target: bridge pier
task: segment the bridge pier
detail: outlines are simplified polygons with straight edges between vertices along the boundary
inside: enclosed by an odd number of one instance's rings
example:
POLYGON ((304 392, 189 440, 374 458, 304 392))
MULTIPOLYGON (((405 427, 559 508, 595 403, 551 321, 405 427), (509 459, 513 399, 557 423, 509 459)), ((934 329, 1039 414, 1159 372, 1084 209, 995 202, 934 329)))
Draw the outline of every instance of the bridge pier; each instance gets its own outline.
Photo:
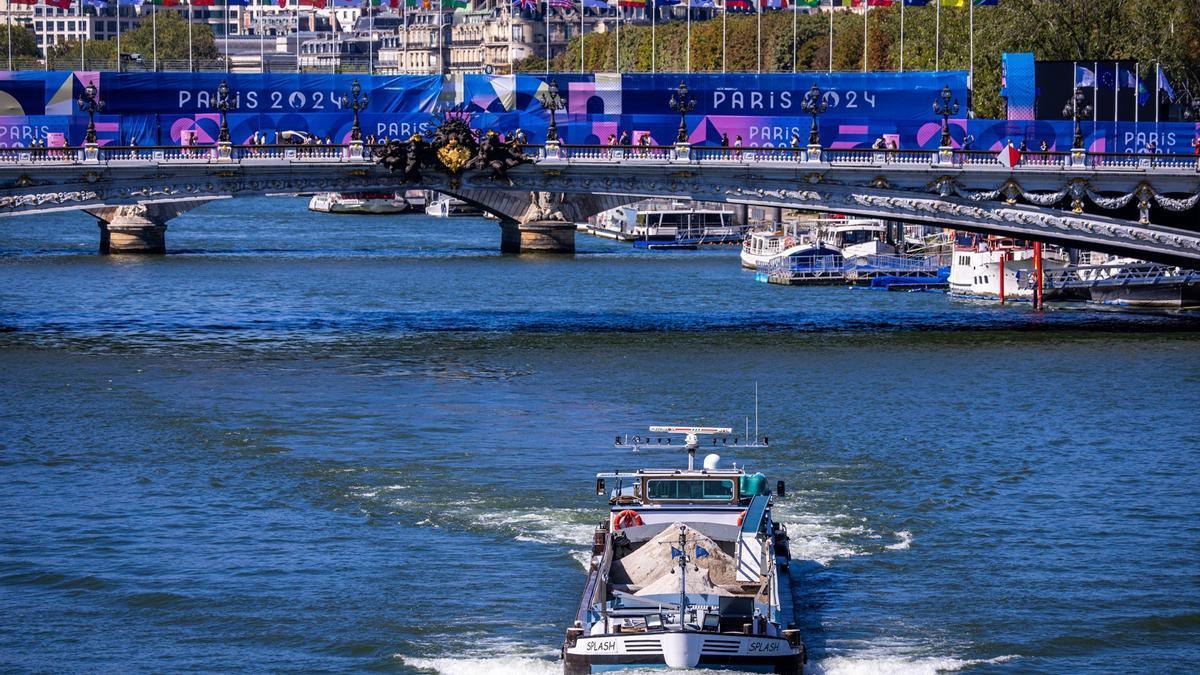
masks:
POLYGON ((575 241, 576 227, 574 223, 562 221, 547 221, 543 220, 524 223, 513 221, 502 221, 500 225, 501 229, 501 252, 511 254, 534 253, 564 253, 571 254, 575 252, 575 241))
POLYGON ((168 220, 200 205, 204 201, 182 201, 178 202, 127 205, 87 209, 88 213, 97 218, 100 233, 99 254, 166 254, 165 234, 168 220))

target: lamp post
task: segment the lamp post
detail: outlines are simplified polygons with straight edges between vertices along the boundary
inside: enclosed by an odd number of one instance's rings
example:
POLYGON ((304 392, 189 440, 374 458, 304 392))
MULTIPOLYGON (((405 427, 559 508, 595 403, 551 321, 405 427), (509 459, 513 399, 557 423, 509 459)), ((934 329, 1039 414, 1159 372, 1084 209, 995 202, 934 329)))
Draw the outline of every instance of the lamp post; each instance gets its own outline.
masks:
POLYGON ((828 106, 818 85, 814 83, 808 92, 806 92, 801 102, 801 108, 804 113, 811 115, 812 120, 808 142, 809 146, 820 146, 818 122, 818 116, 826 112, 828 106))
POLYGON ((341 107, 348 108, 353 112, 353 124, 350 137, 351 142, 361 141, 362 137, 359 118, 360 111, 365 110, 368 103, 368 97, 365 95, 361 95, 361 86, 356 78, 352 83, 350 91, 350 97, 343 95, 341 98, 341 107))
POLYGON ((231 144, 227 120, 227 114, 229 110, 237 108, 236 100, 231 99, 228 84, 223 80, 219 85, 216 93, 215 106, 221 115, 221 119, 218 139, 218 143, 227 144, 231 144))
POLYGON ((1080 151, 1084 150, 1081 126, 1081 119, 1092 115, 1092 106, 1088 103, 1082 90, 1076 86, 1072 96, 1064 107, 1062 116, 1072 118, 1074 123, 1074 133, 1072 147, 1072 151, 1080 151))
POLYGON ((81 111, 87 112, 89 121, 85 137, 85 145, 94 146, 97 144, 97 139, 94 122, 94 114, 104 108, 104 102, 97 98, 97 89, 93 82, 89 82, 84 89, 83 93, 79 97, 77 101, 78 106, 81 111))
POLYGON ((682 146, 688 145, 688 131, 686 121, 686 115, 694 110, 697 102, 690 94, 685 82, 681 82, 669 100, 669 106, 672 111, 679 113, 680 117, 680 122, 676 140, 676 144, 682 146))
POLYGON ((226 82, 222 80, 217 89, 214 106, 220 113, 221 117, 217 148, 217 160, 232 160, 232 148, 228 126, 227 117, 228 110, 237 108, 236 98, 231 98, 229 88, 226 82))
POLYGON ((556 81, 551 80, 548 85, 548 90, 539 96, 539 101, 545 109, 549 110, 550 114, 550 123, 546 133, 546 140, 547 144, 553 143, 557 144, 559 140, 558 136, 556 120, 556 111, 563 108, 563 103, 556 81))
POLYGON ((1196 121, 1200 120, 1200 96, 1195 96, 1183 110, 1182 114, 1185 121, 1196 121))
POLYGON ((933 103, 933 113, 942 117, 940 148, 949 148, 951 145, 951 137, 948 123, 948 119, 951 114, 957 114, 959 110, 959 104, 956 98, 952 101, 952 92, 947 84, 943 89, 933 103))

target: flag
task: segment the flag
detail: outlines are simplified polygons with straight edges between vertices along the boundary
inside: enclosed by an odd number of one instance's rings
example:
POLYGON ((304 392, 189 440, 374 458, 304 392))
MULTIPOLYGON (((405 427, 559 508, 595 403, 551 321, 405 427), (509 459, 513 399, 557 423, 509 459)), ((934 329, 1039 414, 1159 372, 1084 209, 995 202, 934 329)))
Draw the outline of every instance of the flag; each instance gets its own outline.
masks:
POLYGON ((906 6, 927 6, 931 0, 903 0, 903 4, 906 6))
POLYGON ((679 549, 671 545, 671 555, 672 559, 682 556, 683 552, 679 549))
MULTIPOLYGON (((549 7, 564 10, 568 10, 573 8, 572 0, 548 0, 549 7)), ((461 6, 466 7, 468 3, 464 0, 445 0, 451 3, 458 1, 461 1, 461 6)))
MULTIPOLYGON (((356 0, 333 0, 333 5, 336 7, 358 7, 361 3, 356 0)), ((377 0, 373 0, 371 4, 377 7, 380 3, 377 0)), ((232 0, 230 4, 233 4, 232 0)))
POLYGON ((583 0, 583 5, 585 8, 600 9, 605 9, 609 8, 609 3, 605 0, 583 0))
POLYGON ((767 9, 771 9, 780 10, 788 8, 787 0, 760 0, 760 6, 767 9))
POLYGON ((704 548, 696 544, 695 549, 695 558, 709 557, 709 552, 704 548))
POLYGON ((33 5, 37 4, 37 0, 10 0, 10 4, 19 5, 33 5))
POLYGON ((949 7, 963 7, 965 0, 941 0, 941 5, 949 7))
MULTIPOLYGON (((215 0, 191 0, 190 5, 198 7, 210 7, 216 5, 215 0)), ((283 6, 281 3, 281 7, 283 6)))
POLYGON ((537 4, 536 0, 513 0, 513 4, 514 8, 519 10, 526 9, 532 10, 537 8, 537 4))
POLYGON ((102 7, 107 7, 109 3, 108 0, 81 0, 85 6, 102 7))
POLYGON ((871 7, 889 7, 893 5, 893 0, 867 0, 867 5, 871 7))
POLYGON ((646 5, 646 0, 619 0, 618 3, 621 7, 632 8, 644 8, 646 5))
POLYGON ((1170 84, 1165 72, 1159 64, 1157 67, 1157 72, 1158 84, 1162 91, 1166 93, 1169 101, 1173 103, 1176 101, 1176 96, 1175 92, 1170 84))
POLYGON ((999 0, 974 0, 974 5, 979 6, 995 6, 999 4, 999 0))
POLYGON ((63 10, 69 10, 72 4, 72 0, 45 0, 45 4, 48 6, 56 7, 63 10))
MULTIPOLYGON (((247 6, 250 4, 249 0, 226 0, 227 4, 231 6, 247 6)), ((178 0, 172 0, 172 4, 178 4, 178 0)))
POLYGON ((1095 87, 1102 89, 1113 90, 1116 88, 1116 73, 1114 64, 1110 63, 1097 63, 1096 68, 1095 87))
POLYGON ((753 5, 747 0, 726 0, 725 4, 727 11, 736 12, 753 12, 753 5))
MULTIPOLYGON (((468 8, 470 4, 469 0, 443 0, 442 5, 458 9, 468 8)), ((550 5, 552 7, 556 7, 560 5, 556 4, 557 0, 551 0, 550 5)), ((570 0, 562 0, 569 9, 570 6, 570 0)))
POLYGON ((1148 88, 1142 78, 1137 78, 1136 84, 1137 98, 1139 106, 1144 106, 1150 97, 1150 93, 1148 88))
POLYGON ((1022 156, 1019 150, 1012 145, 1011 140, 999 153, 997 157, 1001 164, 1010 169, 1019 164, 1022 156))
POLYGON ((324 9, 327 3, 326 0, 299 0, 299 6, 310 6, 316 8, 324 9))
POLYGON ((653 4, 656 6, 672 6, 680 4, 680 0, 653 0, 653 4))
POLYGON ((821 3, 821 0, 795 0, 796 5, 800 6, 813 7, 819 7, 821 3))
POLYGON ((1076 65, 1075 70, 1075 86, 1084 87, 1092 87, 1096 86, 1096 79, 1095 74, 1092 70, 1085 67, 1076 65))
POLYGON ((716 8, 715 0, 692 0, 689 4, 690 7, 699 8, 716 8))

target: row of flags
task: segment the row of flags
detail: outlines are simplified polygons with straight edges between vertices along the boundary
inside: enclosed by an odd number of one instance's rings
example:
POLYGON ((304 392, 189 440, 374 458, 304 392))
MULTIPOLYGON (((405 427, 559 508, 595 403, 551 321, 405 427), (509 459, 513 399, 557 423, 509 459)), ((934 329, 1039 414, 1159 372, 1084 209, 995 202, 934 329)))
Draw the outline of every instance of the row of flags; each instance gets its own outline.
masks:
MULTIPOLYGON (((1144 105, 1151 95, 1144 79, 1135 72, 1128 69, 1121 71, 1119 64, 1093 64, 1093 69, 1083 65, 1075 64, 1075 86, 1118 91, 1125 88, 1137 90, 1139 105, 1144 105)), ((1161 65, 1156 65, 1155 74, 1156 80, 1155 84, 1156 88, 1166 94, 1169 101, 1176 102, 1176 94, 1161 65)))
MULTIPOLYGON (((796 7, 874 7, 909 6, 928 6, 938 0, 725 0, 726 8, 733 11, 752 11, 756 1, 762 8, 781 10, 789 8, 789 1, 796 7)), ((207 7, 224 5, 247 6, 254 4, 288 6, 289 0, 148 0, 81 0, 85 6, 105 7, 115 4, 123 6, 155 5, 162 6, 176 6, 187 5, 207 7)), ((619 6, 629 8, 643 8, 649 5, 668 6, 681 4, 696 8, 718 8, 717 0, 618 0, 619 6)), ((297 5, 318 8, 330 7, 357 7, 363 5, 362 0, 297 0, 297 5)), ((13 5, 35 5, 40 2, 48 6, 66 10, 71 8, 74 0, 10 0, 13 5)), ((602 9, 611 7, 606 0, 581 0, 583 8, 602 9)), ((536 9, 541 0, 512 0, 513 6, 522 9, 536 9)), ((576 0, 548 0, 550 8, 572 9, 576 0)), ((432 0, 404 0, 407 7, 432 9, 432 0)), ((469 0, 441 0, 442 7, 465 8, 469 6, 469 0)), ((391 8, 399 8, 401 0, 371 0, 370 5, 381 6, 386 2, 391 8)), ((942 6, 966 7, 968 0, 939 0, 942 6)), ((975 6, 997 6, 1000 0, 971 0, 975 6)))

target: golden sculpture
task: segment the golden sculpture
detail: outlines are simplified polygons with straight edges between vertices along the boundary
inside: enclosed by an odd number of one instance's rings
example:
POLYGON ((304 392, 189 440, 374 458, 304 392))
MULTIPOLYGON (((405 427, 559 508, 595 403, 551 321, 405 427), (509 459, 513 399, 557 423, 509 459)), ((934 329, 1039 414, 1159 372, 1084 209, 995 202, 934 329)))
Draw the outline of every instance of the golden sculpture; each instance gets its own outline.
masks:
POLYGON ((471 160, 471 154, 470 150, 459 144, 456 138, 450 138, 447 144, 437 151, 437 156, 440 162, 453 174, 457 174, 471 160))

